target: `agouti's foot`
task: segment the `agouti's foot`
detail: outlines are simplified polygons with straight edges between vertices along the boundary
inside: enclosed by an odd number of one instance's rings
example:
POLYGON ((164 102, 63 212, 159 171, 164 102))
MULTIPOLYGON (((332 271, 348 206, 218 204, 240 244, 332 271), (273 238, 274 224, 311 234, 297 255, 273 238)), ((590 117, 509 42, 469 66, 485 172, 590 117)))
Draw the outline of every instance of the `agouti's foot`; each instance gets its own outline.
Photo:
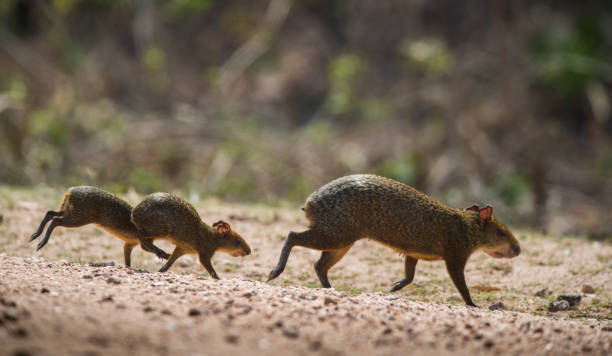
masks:
POLYGON ((34 240, 40 236, 42 234, 37 232, 31 235, 29 240, 30 242, 34 240))
POLYGON ((283 269, 277 268, 276 268, 272 270, 269 275, 268 278, 267 282, 268 282, 274 279, 280 275, 283 271, 283 269))
POLYGON ((406 279, 403 279, 393 284, 393 286, 390 292, 395 292, 400 290, 410 283, 411 282, 406 279))

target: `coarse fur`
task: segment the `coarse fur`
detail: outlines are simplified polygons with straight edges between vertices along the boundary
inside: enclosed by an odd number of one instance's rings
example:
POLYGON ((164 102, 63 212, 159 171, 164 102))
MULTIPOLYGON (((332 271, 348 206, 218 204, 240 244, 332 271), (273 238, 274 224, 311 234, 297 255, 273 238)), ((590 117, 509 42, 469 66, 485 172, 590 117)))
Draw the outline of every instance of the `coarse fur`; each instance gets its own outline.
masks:
POLYGON ((463 210, 448 207, 407 185, 387 178, 368 174, 341 177, 323 186, 309 196, 303 208, 309 223, 309 229, 301 233, 290 232, 284 246, 277 267, 270 273, 269 280, 276 278, 283 271, 292 246, 300 246, 322 250, 322 256, 314 266, 323 287, 331 287, 327 277, 328 270, 339 261, 358 239, 369 238, 385 245, 405 256, 405 278, 394 284, 392 291, 397 291, 412 282, 417 260, 444 260, 451 278, 467 304, 474 306, 464 279, 464 266, 471 254, 479 249, 496 258, 517 256, 520 252, 519 244, 507 227, 498 222, 492 215, 492 208, 488 206, 482 209, 476 206, 463 210))
POLYGON ((175 249, 165 265, 159 270, 164 273, 181 256, 185 254, 198 254, 201 263, 213 278, 220 279, 211 264, 211 259, 216 251, 225 252, 235 257, 249 255, 251 250, 247 242, 226 223, 222 221, 217 222, 211 227, 202 221, 198 213, 189 202, 177 196, 166 193, 155 193, 148 196, 132 210, 131 222, 138 228, 141 244, 149 246, 155 240, 162 239, 170 241, 175 245, 175 249))
MULTIPOLYGON (((111 193, 92 186, 78 186, 69 188, 64 195, 59 211, 48 211, 45 215, 36 232, 30 238, 30 242, 39 237, 43 232, 47 223, 51 221, 42 240, 37 247, 37 251, 46 245, 54 228, 58 226, 71 227, 78 227, 93 223, 114 236, 124 241, 124 259, 126 267, 131 265, 131 250, 140 243, 136 227, 131 222, 131 205, 111 193)), ((154 246, 150 248, 142 248, 149 252, 154 253, 159 257, 167 259, 170 255, 154 246)))

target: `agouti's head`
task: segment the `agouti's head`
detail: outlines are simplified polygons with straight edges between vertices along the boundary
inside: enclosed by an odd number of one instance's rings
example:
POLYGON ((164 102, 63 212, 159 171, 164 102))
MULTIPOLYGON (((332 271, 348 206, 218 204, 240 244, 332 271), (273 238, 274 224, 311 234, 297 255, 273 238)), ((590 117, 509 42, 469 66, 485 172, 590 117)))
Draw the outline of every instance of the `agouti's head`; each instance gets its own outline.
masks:
POLYGON ((251 250, 249 246, 245 240, 237 233, 231 229, 229 224, 223 221, 219 221, 215 223, 214 222, 213 227, 219 236, 220 245, 218 249, 220 251, 227 253, 232 256, 235 257, 245 256, 250 254, 251 250))
POLYGON ((493 208, 488 205, 484 208, 480 208, 476 205, 466 209, 467 210, 472 211, 478 214, 480 220, 480 224, 484 237, 481 241, 481 245, 477 247, 494 258, 512 258, 518 256, 520 253, 520 247, 518 242, 507 227, 496 220, 493 216, 493 208))

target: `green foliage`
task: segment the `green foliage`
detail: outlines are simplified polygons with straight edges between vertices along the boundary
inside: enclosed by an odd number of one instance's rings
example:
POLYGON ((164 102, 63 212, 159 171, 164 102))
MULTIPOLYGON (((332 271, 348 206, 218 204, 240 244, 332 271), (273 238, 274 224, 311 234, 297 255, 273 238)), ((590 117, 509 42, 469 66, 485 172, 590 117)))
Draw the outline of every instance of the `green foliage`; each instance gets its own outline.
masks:
POLYGON ((532 184, 528 177, 517 173, 511 173, 503 176, 498 179, 492 184, 492 188, 503 200, 510 207, 516 206, 522 199, 530 194, 532 190, 532 184))
POLYGON ((449 68, 452 63, 452 55, 450 50, 444 42, 439 39, 431 38, 414 41, 406 40, 400 45, 399 52, 408 60, 408 64, 412 67, 431 74, 437 74, 445 72, 449 68))
POLYGON ((580 19, 573 22, 553 23, 548 25, 533 42, 531 53, 535 60, 537 76, 545 83, 563 96, 569 96, 583 93, 587 84, 591 81, 597 79, 602 75, 609 62, 600 47, 602 36, 601 31, 593 19, 580 19))
POLYGON ((162 191, 165 184, 164 178, 156 172, 142 168, 135 168, 130 172, 128 181, 131 186, 133 186, 136 191, 142 194, 146 194, 158 191, 162 191))
POLYGON ((39 136, 44 140, 48 140, 53 145, 59 147, 65 146, 68 143, 70 131, 69 123, 62 119, 57 117, 55 113, 49 109, 35 110, 31 115, 30 124, 31 122, 31 132, 35 135, 39 136))
POLYGON ((420 172, 419 171, 419 164, 417 155, 413 153, 410 153, 405 155, 388 159, 384 161, 376 170, 376 174, 391 178, 410 185, 414 185, 420 172))
POLYGON ((28 90, 27 86, 25 82, 21 80, 16 78, 12 78, 8 82, 6 90, 7 94, 15 100, 19 102, 23 102, 27 96, 28 90))
POLYGON ((162 48, 154 46, 150 46, 145 52, 143 58, 143 63, 146 68, 153 71, 162 70, 165 66, 165 53, 162 48))
POLYGON ((346 54, 338 57, 333 60, 329 67, 330 86, 331 86, 328 104, 330 111, 335 114, 347 114, 353 112, 357 107, 358 101, 355 90, 366 70, 366 65, 359 55, 355 54, 346 54))
POLYGON ((210 9, 213 4, 213 0, 170 0, 165 5, 165 11, 172 14, 175 18, 180 18, 192 15, 197 14, 203 13, 210 9))

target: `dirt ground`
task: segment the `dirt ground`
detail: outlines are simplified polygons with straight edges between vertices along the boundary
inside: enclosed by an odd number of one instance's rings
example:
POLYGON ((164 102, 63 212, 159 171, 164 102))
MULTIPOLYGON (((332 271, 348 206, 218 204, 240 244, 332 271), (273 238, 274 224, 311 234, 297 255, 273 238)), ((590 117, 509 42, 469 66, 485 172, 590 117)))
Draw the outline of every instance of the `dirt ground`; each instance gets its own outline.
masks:
MULTIPOLYGON (((611 354, 612 344, 612 245, 575 238, 560 238, 515 231, 521 243, 522 255, 512 260, 496 260, 477 252, 468 263, 465 274, 474 300, 481 308, 467 308, 449 279, 442 262, 419 262, 414 283, 394 294, 387 293, 393 283, 403 277, 403 260, 389 249, 368 241, 359 241, 329 274, 334 290, 321 289, 312 266, 320 252, 294 247, 285 272, 273 282, 265 283, 268 272, 275 266, 287 231, 302 231, 307 225, 300 209, 230 204, 210 200, 195 204, 208 224, 223 218, 250 243, 254 254, 240 259, 218 253, 212 261, 222 280, 213 281, 193 256, 184 256, 166 273, 157 273, 163 262, 137 248, 132 255, 133 271, 123 266, 122 242, 91 225, 77 229, 57 228, 46 246, 38 253, 28 239, 47 210, 57 208, 62 192, 11 192, 0 190, 0 355, 84 354, 306 354, 363 355, 413 352, 419 354, 611 354), (581 295, 582 301, 565 312, 548 312, 548 304, 562 294, 581 295), (502 311, 491 311, 487 307, 499 301, 505 305, 502 311), (97 267, 90 264, 114 261, 114 266, 97 267)), ((132 194, 126 198, 134 204, 140 198, 132 194)), ((159 242, 160 247, 171 252, 171 245, 159 242)))

